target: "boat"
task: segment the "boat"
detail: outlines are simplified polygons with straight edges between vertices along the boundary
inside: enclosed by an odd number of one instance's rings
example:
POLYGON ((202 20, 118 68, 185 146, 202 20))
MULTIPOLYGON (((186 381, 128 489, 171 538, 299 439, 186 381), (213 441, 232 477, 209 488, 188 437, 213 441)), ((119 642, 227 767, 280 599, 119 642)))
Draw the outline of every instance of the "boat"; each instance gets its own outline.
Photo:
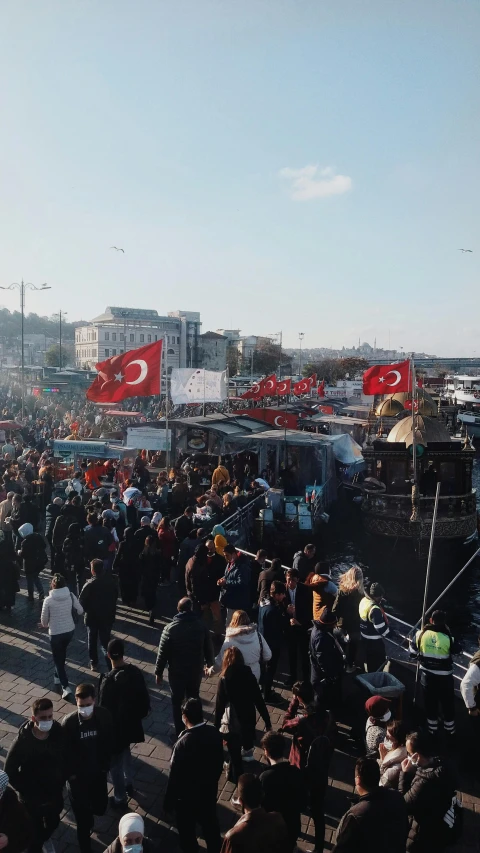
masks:
POLYGON ((474 376, 455 374, 445 378, 445 386, 444 393, 445 397, 456 405, 462 408, 473 409, 480 409, 480 376, 474 376))
POLYGON ((474 412, 460 411, 457 415, 457 421, 465 427, 467 435, 475 437, 480 437, 480 414, 475 414, 474 412))
POLYGON ((430 539, 434 512, 437 481, 440 483, 435 539, 466 544, 477 538, 476 490, 472 488, 472 472, 475 450, 467 435, 466 440, 452 438, 438 416, 438 407, 424 390, 413 398, 410 393, 397 393, 386 398, 377 407, 376 413, 380 418, 396 416, 396 422, 386 437, 372 436, 368 445, 362 449, 366 467, 366 478, 362 485, 361 509, 364 526, 368 533, 382 537, 421 541, 430 539))

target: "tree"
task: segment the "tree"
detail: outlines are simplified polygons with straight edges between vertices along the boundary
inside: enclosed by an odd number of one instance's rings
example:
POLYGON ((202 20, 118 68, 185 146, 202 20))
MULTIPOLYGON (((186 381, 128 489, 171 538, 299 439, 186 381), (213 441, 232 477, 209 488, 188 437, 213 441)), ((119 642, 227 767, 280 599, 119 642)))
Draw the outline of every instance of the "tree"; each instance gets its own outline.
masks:
POLYGON ((348 372, 350 378, 354 378, 356 374, 364 372, 368 367, 368 361, 362 358, 352 357, 347 357, 342 359, 327 358, 316 362, 307 363, 303 368, 303 375, 307 376, 316 373, 319 381, 325 380, 327 384, 333 384, 338 381, 345 379, 348 372))
MULTIPOLYGON (((54 344, 45 352, 45 366, 60 366, 60 348, 58 344, 54 344)), ((73 365, 75 361, 74 347, 70 345, 62 343, 62 367, 69 365, 73 365)))
POLYGON ((241 360, 240 357, 240 353, 237 347, 233 346, 228 346, 226 352, 226 362, 228 368, 229 376, 233 376, 238 374, 241 360))

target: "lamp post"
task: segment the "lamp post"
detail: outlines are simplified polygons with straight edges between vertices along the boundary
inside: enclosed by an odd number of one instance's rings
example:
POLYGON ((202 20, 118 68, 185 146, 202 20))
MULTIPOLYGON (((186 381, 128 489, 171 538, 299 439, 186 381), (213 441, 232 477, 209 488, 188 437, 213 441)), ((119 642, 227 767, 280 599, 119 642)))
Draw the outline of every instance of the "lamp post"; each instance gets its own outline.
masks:
POLYGON ((53 316, 58 317, 59 323, 59 370, 62 371, 62 318, 64 319, 67 312, 63 312, 60 310, 58 314, 53 316))
POLYGON ((20 283, 13 283, 7 287, 0 286, 0 289, 5 290, 19 289, 20 293, 21 327, 21 412, 21 416, 23 421, 24 413, 24 391, 25 387, 24 378, 24 370, 25 366, 24 361, 24 322, 25 300, 25 293, 26 289, 41 291, 51 289, 45 282, 39 287, 29 282, 24 283, 23 278, 20 283))
POLYGON ((299 342, 299 372, 300 378, 301 380, 302 372, 302 344, 304 337, 304 333, 300 332, 299 334, 298 332, 299 342))
POLYGON ((123 318, 123 325, 124 347, 124 352, 127 352, 127 340, 126 336, 127 332, 127 319, 129 316, 129 312, 124 310, 123 309, 120 313, 120 314, 123 318))

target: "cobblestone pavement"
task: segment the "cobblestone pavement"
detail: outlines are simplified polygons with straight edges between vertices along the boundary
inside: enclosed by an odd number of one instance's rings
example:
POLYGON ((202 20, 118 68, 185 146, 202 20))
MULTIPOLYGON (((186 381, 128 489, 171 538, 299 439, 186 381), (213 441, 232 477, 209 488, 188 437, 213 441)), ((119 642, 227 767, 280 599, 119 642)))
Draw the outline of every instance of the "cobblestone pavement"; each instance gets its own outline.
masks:
MULTIPOLYGON (((147 835, 158 842, 161 853, 176 853, 179 849, 176 830, 163 820, 162 805, 171 752, 172 720, 170 699, 167 684, 157 688, 154 680, 153 669, 161 627, 173 613, 177 598, 175 587, 161 587, 159 591, 159 611, 162 615, 154 627, 149 627, 146 613, 119 605, 114 635, 122 637, 126 644, 126 658, 144 671, 151 697, 152 711, 144 722, 145 743, 133 747, 135 798, 129 802, 131 807, 145 817, 147 835)), ((74 707, 72 703, 63 700, 53 682, 53 666, 47 633, 39 626, 40 604, 36 598, 34 604, 27 603, 24 578, 21 592, 17 597, 17 605, 10 615, 0 611, 0 747, 2 764, 18 728, 29 715, 32 701, 35 697, 47 696, 53 700, 55 718, 60 719, 74 707)), ((326 803, 326 850, 331 850, 332 835, 340 817, 349 806, 347 796, 353 792, 353 776, 354 758, 349 755, 349 729, 340 726, 339 742, 332 762, 330 783, 326 803)), ((67 671, 72 685, 93 680, 89 669, 85 627, 79 623, 69 648, 67 671)), ((473 782, 463 793, 466 821, 465 841, 457 849, 470 853, 480 850, 480 800, 476 797, 480 792, 473 782)), ((92 845, 95 853, 100 853, 117 834, 119 815, 110 809, 104 816, 96 818, 92 845)), ((222 776, 219 786, 218 807, 222 833, 231 827, 240 813, 229 803, 235 787, 222 776)), ((72 814, 67 808, 53 840, 59 853, 77 853, 76 833, 72 814)), ((216 677, 203 682, 201 693, 207 715, 211 716, 216 689, 216 677)), ((312 826, 308 816, 303 816, 299 851, 313 846, 312 826)), ((273 728, 278 724, 287 706, 288 691, 280 691, 283 702, 269 707, 273 728)), ((51 575, 46 572, 42 575, 46 589, 51 575)), ((264 726, 261 721, 257 733, 259 742, 264 726)), ((259 770, 261 764, 251 764, 248 769, 259 770)), ((261 761, 261 751, 256 749, 256 758, 261 761)))

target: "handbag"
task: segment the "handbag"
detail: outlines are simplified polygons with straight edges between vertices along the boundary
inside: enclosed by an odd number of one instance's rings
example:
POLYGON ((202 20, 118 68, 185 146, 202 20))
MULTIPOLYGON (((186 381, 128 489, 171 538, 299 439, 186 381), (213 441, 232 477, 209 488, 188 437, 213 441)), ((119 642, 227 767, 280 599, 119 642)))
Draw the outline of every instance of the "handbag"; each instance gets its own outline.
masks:
POLYGON ((78 611, 75 608, 73 595, 70 591, 71 603, 71 613, 72 619, 75 625, 78 623, 79 617, 78 611))

